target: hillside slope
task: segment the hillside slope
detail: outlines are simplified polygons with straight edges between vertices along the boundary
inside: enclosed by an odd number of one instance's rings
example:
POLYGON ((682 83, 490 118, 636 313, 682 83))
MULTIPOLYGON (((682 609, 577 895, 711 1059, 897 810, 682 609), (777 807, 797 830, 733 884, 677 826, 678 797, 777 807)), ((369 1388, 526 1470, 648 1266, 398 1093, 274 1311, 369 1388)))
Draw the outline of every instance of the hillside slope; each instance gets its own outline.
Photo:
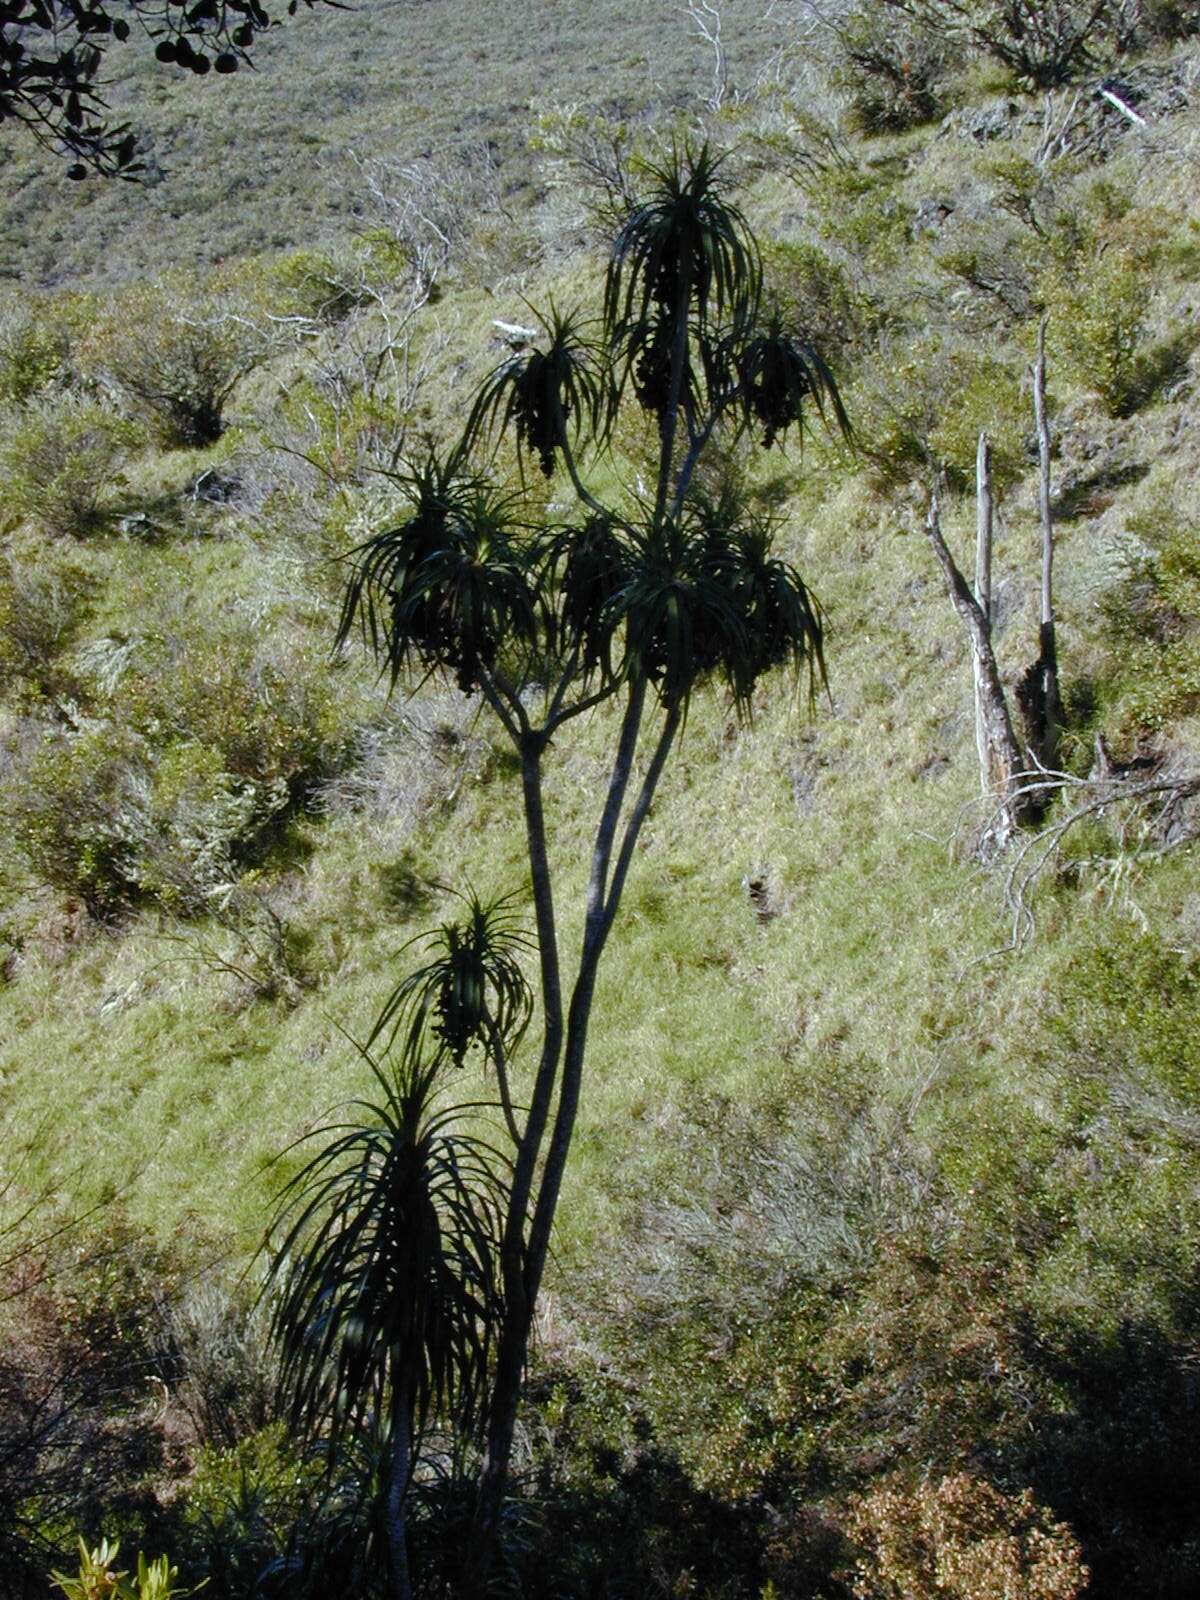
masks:
MULTIPOLYGON (((113 51, 112 115, 136 124, 152 170, 146 184, 71 183, 19 132, 7 133, 0 147, 0 276, 42 286, 117 283, 187 263, 204 268, 253 253, 328 241, 344 229, 357 204, 355 158, 412 160, 436 152, 492 147, 506 189, 522 191, 529 180, 522 154, 533 103, 580 102, 624 114, 688 103, 707 90, 711 64, 677 7, 664 0, 621 10, 578 0, 536 0, 516 13, 496 0, 368 0, 356 10, 307 12, 263 40, 249 69, 233 79, 206 78, 113 51)), ((731 70, 749 81, 775 40, 760 24, 767 7, 754 1, 730 28, 731 70)))
MULTIPOLYGON (((698 695, 647 826, 605 965, 525 1422, 511 1560, 527 1594, 1068 1599, 1089 1595, 1192 1595, 1200 1572, 1194 1382, 1200 1230, 1200 656, 1197 364, 1200 341, 1200 52, 1190 37, 1152 41, 1122 66, 1143 125, 1095 96, 1096 72, 1042 96, 975 59, 947 64, 934 119, 864 133, 863 90, 844 61, 802 61, 713 116, 688 106, 683 122, 724 146, 778 294, 830 357, 857 434, 852 448, 813 420, 803 447, 730 442, 718 471, 762 513, 825 609, 829 684, 810 710, 795 684, 773 678, 746 720, 715 690, 698 695), (994 643, 1019 729, 1017 685, 1038 653, 1039 480, 1029 369, 1046 317, 1058 643, 1065 710, 1058 788, 1005 855, 986 849, 968 647, 925 531, 934 483, 949 546, 973 569, 975 441, 992 435, 997 497, 994 643)), ((473 141, 504 122, 499 183, 451 185, 421 166, 414 192, 446 206, 446 249, 434 251, 395 171, 394 205, 347 232, 282 128, 249 190, 194 188, 177 233, 155 228, 169 186, 69 200, 97 213, 76 232, 51 177, 33 178, 7 212, 32 282, 58 282, 33 201, 69 236, 61 276, 88 287, 87 250, 103 248, 111 285, 14 300, 0 324, 4 543, 0 577, 0 804, 12 825, 1 855, 0 1111, 14 1162, 9 1213, 98 1214, 111 1248, 85 1257, 84 1287, 32 1300, 15 1348, 51 1362, 53 1317, 93 1356, 123 1329, 137 1362, 94 1383, 105 1428, 132 1444, 76 1518, 164 1544, 219 1596, 259 1592, 223 1564, 230 1549, 261 1572, 307 1493, 273 1415, 252 1312, 217 1281, 246 1267, 299 1139, 370 1082, 355 1049, 427 929, 456 914, 453 889, 529 899, 514 761, 477 700, 442 682, 382 685, 366 650, 331 655, 348 550, 401 511, 395 465, 456 432, 474 387, 537 305, 596 302, 615 178, 640 183, 681 124, 604 115, 650 69, 662 104, 705 79, 708 61, 656 60, 668 6, 617 32, 598 7, 530 8, 588 67, 576 108, 529 120, 542 58, 495 15, 480 87, 453 92, 481 7, 401 7, 410 62, 384 58, 392 7, 301 22, 271 46, 321 39, 322 70, 295 99, 331 148, 373 126, 371 153, 473 141), (142 348, 194 365, 197 328, 234 375, 213 440, 138 389, 142 348), (223 269, 121 286, 135 253, 163 261, 228 217, 223 269)), ((588 827, 616 727, 603 709, 561 735, 546 797, 567 949, 579 941, 588 827)), ((624 420, 598 473, 632 486, 655 444, 651 423, 624 420)), ((421 1525, 432 1595, 455 1551, 452 1483, 421 1525)), ((493 467, 538 516, 567 488, 525 481, 504 451, 493 467)), ((69 1550, 70 1516, 53 1509, 19 1549, 69 1550)), ((236 99, 247 126, 272 120, 268 67, 236 99)), ((308 1512, 333 1551, 343 1511, 308 1512)), ((468 1066, 463 1096, 491 1090, 468 1066)))

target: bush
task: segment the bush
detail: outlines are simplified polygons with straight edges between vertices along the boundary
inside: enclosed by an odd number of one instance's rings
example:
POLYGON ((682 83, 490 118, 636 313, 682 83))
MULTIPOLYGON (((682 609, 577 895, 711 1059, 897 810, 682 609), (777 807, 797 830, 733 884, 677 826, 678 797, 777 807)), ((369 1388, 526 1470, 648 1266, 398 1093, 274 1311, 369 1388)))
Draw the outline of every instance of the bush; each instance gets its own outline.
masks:
POLYGON ((192 1285, 169 1307, 163 1331, 175 1371, 178 1399, 193 1426, 199 1444, 210 1449, 231 1449, 274 1422, 278 1383, 277 1366, 269 1340, 269 1310, 253 1298, 219 1282, 203 1281, 192 1285))
POLYGON ((0 1543, 6 1578, 15 1573, 11 1593, 41 1592, 19 1588, 19 1573, 63 1559, 77 1529, 125 1524, 142 1528, 156 1513, 154 1486, 171 1467, 171 1445, 163 1426, 163 1372, 157 1360, 159 1308, 178 1290, 180 1263, 173 1251, 158 1249, 113 1212, 99 1226, 87 1227, 43 1213, 38 1218, 46 1242, 9 1255, 0 1285, 4 1314, 0 1327, 0 1543))
POLYGON ((340 765, 351 734, 329 661, 305 642, 269 631, 242 618, 213 619, 213 632, 154 635, 123 680, 113 706, 114 716, 159 745, 171 739, 202 747, 217 757, 222 771, 240 782, 255 785, 261 803, 277 808, 271 795, 281 793, 287 800, 302 800, 340 765))
POLYGON ((953 488, 967 490, 974 482, 978 434, 986 429, 993 444, 993 478, 1000 493, 1026 470, 1023 441, 1028 422, 1026 404, 1020 393, 1021 362, 930 334, 895 341, 871 363, 865 363, 850 399, 860 451, 868 461, 877 491, 889 491, 916 479, 927 482, 933 472, 944 472, 953 488))
POLYGON ((138 430, 100 405, 70 395, 31 403, 7 429, 0 445, 0 467, 6 480, 0 493, 11 517, 28 520, 48 535, 84 537, 103 523, 102 509, 108 490, 123 481, 122 468, 139 441, 138 430))
POLYGON ((216 442, 225 430, 225 407, 236 385, 265 360, 279 341, 256 320, 256 308, 233 295, 207 291, 187 279, 141 287, 112 306, 85 344, 83 360, 104 381, 121 393, 150 425, 160 443, 167 448, 204 448, 216 442))
POLYGON ((147 631, 132 641, 115 681, 87 681, 82 659, 74 663, 94 715, 86 720, 77 712, 39 729, 32 745, 14 739, 0 803, 14 825, 15 842, 43 883, 82 898, 93 916, 103 917, 146 896, 183 915, 211 906, 230 893, 243 869, 260 859, 278 835, 279 823, 341 767, 351 743, 350 716, 329 664, 300 640, 277 635, 239 615, 211 619, 215 631, 183 636, 170 610, 145 618, 147 631))
POLYGON ((1200 526, 1184 517, 1167 501, 1151 507, 1126 521, 1131 540, 1125 555, 1125 575, 1101 602, 1106 629, 1120 667, 1115 689, 1119 719, 1126 728, 1160 730, 1176 719, 1200 710, 1200 526))
POLYGON ((908 1488, 898 1483, 876 1489, 854 1502, 849 1529, 862 1548, 852 1588, 857 1600, 907 1600, 918 1594, 925 1600, 1073 1600, 1085 1590, 1089 1576, 1077 1542, 1066 1524, 1055 1522, 1027 1491, 1008 1496, 983 1480, 964 1473, 908 1488))
POLYGON ((1129 45, 1159 40, 1179 40, 1195 35, 1200 29, 1200 12, 1192 0, 1128 0, 1124 10, 1130 15, 1125 29, 1129 45))
POLYGON ((998 62, 1022 84, 1037 90, 1056 87, 1118 48, 1126 36, 1127 6, 1124 0, 883 0, 890 17, 911 18, 932 37, 968 46, 979 54, 998 62))
POLYGON ((53 319, 50 308, 24 297, 0 300, 0 406, 22 406, 49 387, 63 374, 69 350, 69 339, 66 329, 53 319))
POLYGON ((854 120, 865 133, 897 132, 931 120, 942 110, 941 91, 951 52, 946 36, 897 10, 872 4, 857 4, 836 27, 834 82, 848 91, 854 120))
POLYGON ((247 1600, 271 1591, 302 1595, 307 1593, 293 1562, 300 1540, 320 1526, 318 1510, 322 1475, 320 1463, 299 1458, 280 1424, 244 1434, 227 1448, 205 1447, 198 1454, 193 1472, 172 1509, 171 1540, 189 1574, 204 1582, 215 1600, 247 1600), (273 1585, 268 1576, 273 1572, 286 1578, 286 1584, 273 1585))
POLYGON ((847 271, 816 245, 786 242, 767 246, 763 252, 773 282, 777 286, 779 302, 787 317, 795 322, 819 350, 831 357, 850 350, 869 332, 876 313, 866 296, 854 290, 847 271))
POLYGON ((1035 89, 1053 88, 1069 80, 1075 73, 1094 64, 1106 46, 1111 48, 1115 28, 1119 25, 1120 0, 969 0, 966 10, 972 39, 977 49, 1008 68, 1019 81, 1035 89))
POLYGON ((288 788, 282 780, 255 783, 225 770, 220 752, 198 743, 178 742, 166 746, 155 759, 152 745, 127 728, 105 722, 88 725, 78 734, 48 729, 31 759, 9 774, 3 803, 19 847, 43 884, 81 898, 93 918, 105 919, 124 906, 149 896, 176 913, 195 913, 232 889, 242 868, 257 856, 267 841, 271 824, 289 803, 288 788))
POLYGON ((94 583, 89 573, 76 563, 64 560, 17 558, 9 554, 0 563, 0 695, 12 697, 16 693, 34 704, 44 700, 57 703, 78 692, 74 675, 61 660, 88 614, 94 583))
POLYGON ((1095 1086, 1122 1099, 1142 1102, 1161 1124, 1170 1127, 1172 1107, 1180 1127, 1190 1126, 1192 1109, 1200 1098, 1200 963, 1148 932, 1142 933, 1117 924, 1075 960, 1059 983, 1059 1010, 1052 1029, 1071 1065, 1072 1087, 1095 1107, 1095 1086))
POLYGON ((135 736, 100 723, 74 735, 48 730, 24 769, 9 775, 3 808, 12 825, 14 840, 43 884, 81 898, 93 918, 106 918, 136 889, 136 841, 145 830, 146 757, 141 742, 135 736))
POLYGON ((1052 315, 1052 348, 1066 370, 1100 396, 1109 415, 1116 417, 1127 414, 1136 395, 1137 357, 1145 329, 1144 320, 1151 286, 1140 250, 1120 245, 1105 252, 1080 279, 1066 285, 1051 285, 1047 296, 1052 315))

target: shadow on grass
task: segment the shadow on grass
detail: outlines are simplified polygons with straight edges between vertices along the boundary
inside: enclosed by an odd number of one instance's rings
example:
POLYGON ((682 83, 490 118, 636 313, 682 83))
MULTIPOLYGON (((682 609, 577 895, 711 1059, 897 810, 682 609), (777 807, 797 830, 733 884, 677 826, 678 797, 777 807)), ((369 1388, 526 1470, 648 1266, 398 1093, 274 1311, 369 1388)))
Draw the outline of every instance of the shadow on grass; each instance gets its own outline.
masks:
POLYGON ((1069 1522, 1082 1541, 1093 1576, 1088 1590, 1089 1600, 1128 1600, 1131 1595, 1156 1600, 1192 1600, 1200 1591, 1200 1378, 1193 1339, 1172 1338, 1151 1323, 1128 1319, 1107 1335, 1077 1326, 1038 1340, 1032 1355, 1061 1399, 1061 1410, 1031 1418, 1031 1445, 1016 1466, 1016 1475, 1033 1487, 1036 1496, 1069 1522))

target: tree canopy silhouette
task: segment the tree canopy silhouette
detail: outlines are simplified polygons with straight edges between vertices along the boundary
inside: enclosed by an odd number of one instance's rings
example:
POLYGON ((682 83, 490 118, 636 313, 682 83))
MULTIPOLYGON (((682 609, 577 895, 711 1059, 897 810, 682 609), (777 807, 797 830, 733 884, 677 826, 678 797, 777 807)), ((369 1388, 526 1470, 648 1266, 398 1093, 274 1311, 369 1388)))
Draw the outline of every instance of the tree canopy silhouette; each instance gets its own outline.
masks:
MULTIPOLYGON (((145 169, 138 156, 136 134, 127 123, 113 123, 108 114, 103 74, 110 49, 143 45, 164 65, 179 67, 199 76, 232 74, 247 61, 259 36, 278 22, 278 8, 269 9, 258 0, 69 0, 0 0, 0 122, 23 123, 46 148, 69 158, 68 177, 84 178, 90 170, 134 179, 145 169)), ((337 4, 339 0, 286 0, 286 15, 294 15, 300 5, 337 4)))

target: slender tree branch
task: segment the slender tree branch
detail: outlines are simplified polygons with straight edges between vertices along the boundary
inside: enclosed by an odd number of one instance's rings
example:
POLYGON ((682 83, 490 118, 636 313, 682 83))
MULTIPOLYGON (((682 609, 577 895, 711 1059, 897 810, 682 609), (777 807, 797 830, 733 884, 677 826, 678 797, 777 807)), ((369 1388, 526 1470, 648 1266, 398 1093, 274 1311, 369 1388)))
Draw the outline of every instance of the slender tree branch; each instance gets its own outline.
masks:
POLYGON ((528 716, 519 698, 506 683, 501 687, 504 681, 481 666, 478 675, 481 694, 508 734, 515 747, 520 747, 523 735, 529 731, 528 716))
POLYGON ((681 708, 676 704, 669 711, 633 809, 628 820, 604 907, 603 936, 607 937, 618 908, 632 856, 682 719, 681 708))
POLYGON ((610 685, 601 688, 577 701, 563 707, 551 718, 547 720, 544 729, 548 737, 565 723, 605 702, 615 694, 618 686, 610 685))
POLYGON ((623 722, 604 807, 594 843, 586 906, 585 939, 583 961, 587 960, 591 942, 603 922, 610 858, 620 814, 631 773, 645 704, 646 680, 640 677, 632 686, 623 722))

